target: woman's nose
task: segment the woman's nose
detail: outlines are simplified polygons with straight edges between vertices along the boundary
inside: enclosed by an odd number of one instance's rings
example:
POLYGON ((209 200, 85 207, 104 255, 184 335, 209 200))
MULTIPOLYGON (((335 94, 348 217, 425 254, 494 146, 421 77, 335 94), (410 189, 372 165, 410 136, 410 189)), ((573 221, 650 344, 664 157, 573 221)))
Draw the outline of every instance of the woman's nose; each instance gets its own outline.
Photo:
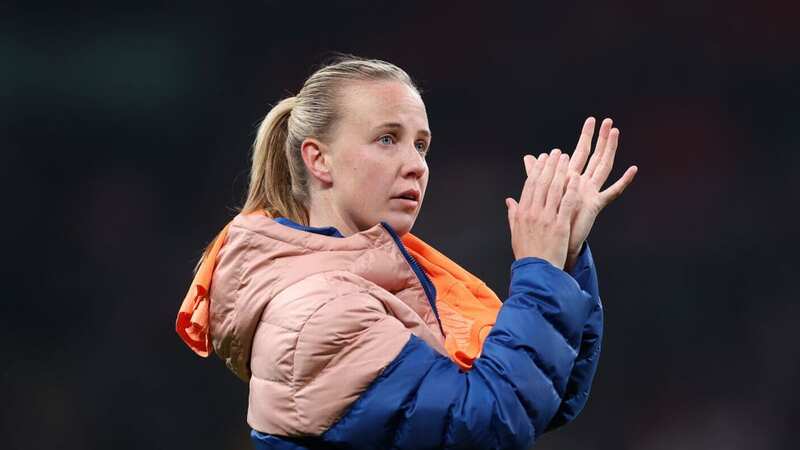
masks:
POLYGON ((404 175, 407 176, 413 175, 417 178, 421 178, 427 170, 427 164, 424 158, 417 149, 415 145, 412 145, 410 150, 403 152, 404 156, 404 175))

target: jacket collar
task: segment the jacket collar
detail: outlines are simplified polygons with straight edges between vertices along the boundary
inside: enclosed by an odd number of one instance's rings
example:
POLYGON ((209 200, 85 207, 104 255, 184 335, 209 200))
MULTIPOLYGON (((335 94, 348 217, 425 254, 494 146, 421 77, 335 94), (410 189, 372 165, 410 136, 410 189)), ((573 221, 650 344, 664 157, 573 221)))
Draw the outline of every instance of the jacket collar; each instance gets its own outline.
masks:
POLYGON ((345 237, 336 228, 331 226, 327 227, 314 227, 302 225, 295 222, 287 218, 280 217, 273 220, 276 222, 285 225, 298 230, 310 232, 327 236, 336 237, 345 237))

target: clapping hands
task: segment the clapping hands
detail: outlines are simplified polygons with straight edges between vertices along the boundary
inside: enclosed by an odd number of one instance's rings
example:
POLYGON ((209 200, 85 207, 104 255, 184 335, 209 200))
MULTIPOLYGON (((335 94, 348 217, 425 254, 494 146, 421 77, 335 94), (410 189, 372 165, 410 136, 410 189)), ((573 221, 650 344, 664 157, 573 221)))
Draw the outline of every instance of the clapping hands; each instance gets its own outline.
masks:
MULTIPOLYGON (((566 260, 563 267, 566 271, 573 267, 597 217, 602 210, 622 194, 622 193, 633 180, 638 170, 637 166, 630 166, 619 179, 605 190, 601 190, 612 170, 619 140, 620 133, 617 128, 612 128, 613 122, 608 118, 602 122, 593 154, 590 149, 595 128, 595 119, 589 116, 584 123, 578 141, 567 168, 567 179, 563 185, 565 194, 567 185, 575 193, 570 195, 570 220, 568 245, 566 251, 566 260)), ((524 162, 529 181, 534 180, 542 173, 539 167, 547 158, 548 154, 541 154, 538 159, 531 155, 525 155, 524 162)), ((516 206, 516 202, 507 198, 507 205, 516 206)), ((511 222, 511 210, 508 218, 511 222)))

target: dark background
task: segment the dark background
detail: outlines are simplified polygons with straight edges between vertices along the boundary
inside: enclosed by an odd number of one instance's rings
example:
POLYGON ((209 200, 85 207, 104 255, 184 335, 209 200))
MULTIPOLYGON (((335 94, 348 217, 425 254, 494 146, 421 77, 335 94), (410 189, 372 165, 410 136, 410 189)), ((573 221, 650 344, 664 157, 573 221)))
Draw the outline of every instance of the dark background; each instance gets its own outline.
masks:
POLYGON ((406 69, 422 86, 435 139, 429 157, 431 177, 424 207, 414 231, 505 294, 512 259, 503 198, 519 194, 523 179, 522 155, 559 147, 571 152, 585 116, 613 117, 622 134, 613 181, 632 163, 641 168, 631 188, 601 215, 589 239, 595 255, 606 312, 604 351, 590 402, 576 422, 539 440, 538 449, 786 449, 796 446, 800 372, 797 325, 800 312, 795 284, 798 219, 796 208, 800 113, 800 8, 792 1, 663 2, 612 1, 586 3, 556 2, 501 3, 413 2, 326 4, 274 2, 224 8, 223 2, 99 3, 0 5, 0 174, 3 196, 3 296, 1 314, 0 447, 7 449, 47 448, 62 449, 247 449, 246 389, 216 357, 205 361, 193 355, 174 333, 174 319, 202 248, 241 206, 249 169, 248 154, 257 124, 273 103, 295 91, 331 50, 390 60, 406 69))

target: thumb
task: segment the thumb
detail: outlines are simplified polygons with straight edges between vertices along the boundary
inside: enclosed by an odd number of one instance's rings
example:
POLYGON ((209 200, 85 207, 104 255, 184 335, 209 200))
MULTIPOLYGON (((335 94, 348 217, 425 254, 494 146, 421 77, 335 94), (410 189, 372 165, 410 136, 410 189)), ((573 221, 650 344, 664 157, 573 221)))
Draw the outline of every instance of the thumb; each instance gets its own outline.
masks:
POLYGON ((570 177, 567 183, 566 191, 561 201, 557 215, 557 220, 569 224, 573 213, 578 205, 579 199, 577 191, 579 180, 575 177, 570 177))
POLYGON ((509 227, 513 232, 513 227, 514 219, 516 215, 517 206, 518 206, 517 202, 512 198, 506 198, 505 201, 507 208, 509 227))

